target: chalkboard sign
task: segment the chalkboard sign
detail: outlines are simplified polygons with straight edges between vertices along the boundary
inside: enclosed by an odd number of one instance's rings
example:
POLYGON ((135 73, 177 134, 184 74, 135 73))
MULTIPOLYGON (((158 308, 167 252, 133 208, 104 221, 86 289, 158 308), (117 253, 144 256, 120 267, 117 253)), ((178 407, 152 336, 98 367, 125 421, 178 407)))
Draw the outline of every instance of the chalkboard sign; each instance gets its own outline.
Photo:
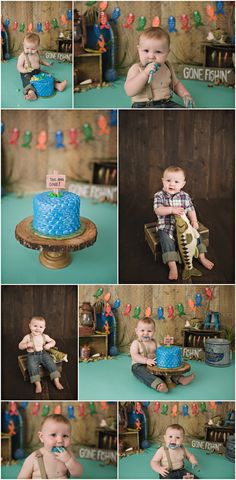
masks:
POLYGON ((215 452, 215 453, 224 454, 225 450, 223 443, 213 442, 203 440, 193 439, 192 439, 191 443, 191 447, 209 451, 212 453, 215 452))
POLYGON ((44 52, 44 55, 47 60, 57 60, 59 61, 72 63, 72 54, 67 53, 55 52, 48 51, 44 52))
POLYGON ((187 80, 195 80, 216 83, 218 82, 226 84, 232 84, 232 77, 234 77, 234 73, 232 68, 216 68, 199 66, 183 65, 176 65, 175 68, 176 74, 181 78, 187 80))

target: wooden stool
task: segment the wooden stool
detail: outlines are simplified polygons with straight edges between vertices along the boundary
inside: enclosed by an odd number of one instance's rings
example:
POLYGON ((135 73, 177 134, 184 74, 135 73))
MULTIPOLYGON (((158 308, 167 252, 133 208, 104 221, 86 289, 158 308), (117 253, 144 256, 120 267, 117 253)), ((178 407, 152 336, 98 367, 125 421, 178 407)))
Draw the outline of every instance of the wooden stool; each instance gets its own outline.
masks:
MULTIPOLYGON (((24 381, 29 381, 29 374, 27 368, 27 354, 23 354, 25 355, 19 355, 18 358, 18 363, 19 367, 24 379, 24 381)), ((40 365, 39 370, 40 377, 43 378, 50 376, 50 374, 44 367, 40 365)), ((55 363, 56 366, 57 369, 61 374, 62 370, 62 362, 55 363)))
MULTIPOLYGON (((144 230, 145 240, 149 246, 154 256, 155 260, 156 262, 159 256, 161 260, 161 253, 159 247, 159 238, 158 233, 156 229, 156 222, 152 222, 144 225, 144 230)), ((201 235, 203 242, 208 248, 209 244, 209 229, 200 223, 199 224, 199 232, 201 235)))
POLYGON ((12 459, 12 435, 11 435, 7 433, 1 433, 1 449, 2 463, 10 463, 11 465, 12 459))

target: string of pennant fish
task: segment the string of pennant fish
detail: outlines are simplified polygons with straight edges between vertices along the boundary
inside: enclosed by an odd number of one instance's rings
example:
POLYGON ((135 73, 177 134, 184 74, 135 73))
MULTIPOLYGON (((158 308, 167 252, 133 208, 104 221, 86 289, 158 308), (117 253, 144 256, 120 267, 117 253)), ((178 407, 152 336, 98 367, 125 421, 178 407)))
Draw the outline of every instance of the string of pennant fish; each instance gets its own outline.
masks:
MULTIPOLYGON (((103 293, 103 288, 99 287, 94 295, 96 301, 100 301, 103 305, 105 316, 111 316, 113 312, 117 311, 121 304, 121 301, 118 297, 114 302, 112 306, 109 302, 111 297, 110 292, 106 292, 103 296, 103 300, 98 300, 103 293)), ((167 306, 167 319, 174 319, 176 310, 177 308, 177 315, 181 317, 182 316, 186 315, 183 304, 179 302, 176 306, 176 308, 172 305, 167 306)), ((124 316, 131 316, 136 319, 140 318, 141 311, 142 311, 140 306, 136 305, 132 313, 131 314, 132 307, 130 303, 126 303, 123 313, 124 316)), ((191 311, 195 313, 197 308, 203 306, 202 303, 203 299, 202 294, 198 293, 195 296, 195 301, 191 299, 188 300, 188 305, 191 311)), ((161 306, 157 306, 157 320, 165 320, 164 312, 164 308, 161 306)), ((213 290, 209 287, 205 287, 205 294, 208 301, 214 300, 213 290)), ((147 306, 144 311, 144 317, 152 317, 152 311, 151 307, 147 306)))
POLYGON ((59 21, 55 18, 54 18, 50 21, 41 22, 41 21, 37 22, 35 26, 34 27, 33 22, 29 22, 26 26, 24 22, 19 22, 16 20, 12 21, 8 18, 5 19, 3 23, 2 28, 7 28, 12 27, 12 31, 18 31, 24 33, 30 33, 35 31, 38 33, 48 32, 52 29, 56 29, 60 27, 61 26, 67 26, 69 22, 73 21, 72 20, 72 10, 68 10, 66 14, 62 14, 59 21))

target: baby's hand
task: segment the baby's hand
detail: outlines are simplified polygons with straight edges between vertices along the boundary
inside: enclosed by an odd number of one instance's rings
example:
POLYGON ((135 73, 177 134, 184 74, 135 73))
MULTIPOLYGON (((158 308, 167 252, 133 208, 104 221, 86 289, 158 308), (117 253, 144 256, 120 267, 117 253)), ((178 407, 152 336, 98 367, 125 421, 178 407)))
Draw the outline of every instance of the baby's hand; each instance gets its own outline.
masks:
POLYGON ((195 103, 193 99, 190 95, 185 95, 183 98, 185 108, 193 108, 195 105, 195 103))
POLYGON ((146 364, 150 366, 154 366, 156 363, 156 359, 147 359, 146 364))
POLYGON ((182 207, 178 207, 178 206, 176 207, 172 207, 172 214, 179 215, 185 214, 184 213, 184 208, 182 207))
POLYGON ((159 474, 164 477, 166 477, 168 475, 169 471, 167 467, 159 467, 159 474))
POLYGON ((33 348, 34 346, 33 342, 29 341, 28 343, 27 341, 27 348, 33 348))
POLYGON ((71 458, 71 454, 65 449, 65 450, 59 453, 54 453, 54 454, 58 460, 64 463, 68 462, 71 458))
POLYGON ((199 229, 199 225, 197 221, 193 222, 195 221, 191 222, 192 227, 196 229, 197 231, 199 229))
POLYGON ((147 76, 148 78, 151 71, 157 72, 156 71, 156 64, 155 62, 151 62, 153 63, 149 63, 145 68, 144 71, 147 76))
POLYGON ((44 348, 45 350, 49 350, 51 347, 50 343, 46 343, 44 346, 44 348))

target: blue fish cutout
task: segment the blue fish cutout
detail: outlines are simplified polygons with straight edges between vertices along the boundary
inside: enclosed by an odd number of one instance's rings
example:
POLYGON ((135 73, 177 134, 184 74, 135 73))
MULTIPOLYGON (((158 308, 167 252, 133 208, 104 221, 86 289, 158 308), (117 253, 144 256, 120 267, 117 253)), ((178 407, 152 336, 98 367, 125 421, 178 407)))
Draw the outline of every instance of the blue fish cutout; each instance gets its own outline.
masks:
POLYGON ((157 312, 158 320, 163 320, 165 319, 164 315, 164 311, 163 307, 159 306, 157 312))
POLYGON ((6 19, 4 22, 4 27, 6 27, 7 28, 10 24, 10 20, 11 19, 7 18, 6 19))
POLYGON ((186 404, 184 404, 182 409, 183 415, 184 416, 189 416, 188 409, 188 405, 186 404))
POLYGON ((65 145, 63 143, 63 136, 64 136, 62 131, 60 130, 58 130, 55 134, 56 145, 55 145, 57 149, 61 148, 65 148, 65 145))
POLYGON ((115 24, 117 24, 117 21, 121 14, 120 7, 117 7, 113 9, 110 21, 114 23, 115 24))
POLYGON ((41 21, 40 23, 39 21, 37 24, 37 32, 39 33, 43 32, 42 25, 41 21))
POLYGON ((196 294, 195 299, 195 306, 197 307, 201 307, 202 305, 202 295, 200 294, 196 294))
POLYGON ((70 8, 67 12, 67 20, 72 21, 72 11, 70 8))
POLYGON ((112 111, 111 109, 110 115, 110 119, 109 126, 116 126, 117 124, 117 110, 113 109, 112 111))
POLYGON ((170 16, 168 17, 169 33, 173 32, 177 32, 176 27, 175 29, 176 23, 176 21, 174 16, 170 16))
POLYGON ((118 299, 120 298, 116 299, 113 305, 112 310, 115 311, 118 309, 121 303, 120 299, 118 299))
POLYGON ((99 39, 101 35, 100 28, 98 24, 94 24, 94 33, 97 39, 99 39))
POLYGON ((219 15, 220 14, 224 15, 224 11, 223 9, 224 5, 224 1, 216 1, 216 4, 217 10, 214 12, 219 15))

